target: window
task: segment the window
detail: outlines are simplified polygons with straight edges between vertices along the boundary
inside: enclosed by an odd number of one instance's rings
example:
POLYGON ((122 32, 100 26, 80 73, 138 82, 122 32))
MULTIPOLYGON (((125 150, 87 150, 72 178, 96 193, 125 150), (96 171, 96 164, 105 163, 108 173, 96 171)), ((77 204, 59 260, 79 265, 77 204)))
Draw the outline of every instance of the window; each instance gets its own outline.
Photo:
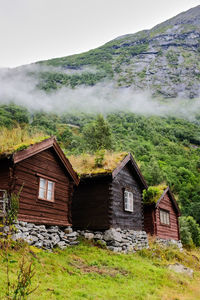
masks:
POLYGON ((171 225, 170 224, 169 212, 164 210, 160 210, 160 220, 161 224, 167 225, 171 225))
POLYGON ((40 177, 39 180, 39 198, 41 199, 50 201, 54 201, 54 187, 55 183, 51 181, 40 177))
POLYGON ((126 211, 133 212, 133 193, 126 190, 124 192, 124 210, 126 211))

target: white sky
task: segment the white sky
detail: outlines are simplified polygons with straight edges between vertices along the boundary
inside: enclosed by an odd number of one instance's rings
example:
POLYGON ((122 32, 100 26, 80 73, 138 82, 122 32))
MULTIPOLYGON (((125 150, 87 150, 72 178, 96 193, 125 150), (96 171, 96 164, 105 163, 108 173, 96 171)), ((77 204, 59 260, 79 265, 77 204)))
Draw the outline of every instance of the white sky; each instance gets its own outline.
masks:
POLYGON ((12 67, 37 61, 56 57, 60 57, 82 52, 95 48, 119 36, 145 29, 148 29, 174 16, 183 11, 200 4, 200 0, 0 0, 0 67, 12 67))

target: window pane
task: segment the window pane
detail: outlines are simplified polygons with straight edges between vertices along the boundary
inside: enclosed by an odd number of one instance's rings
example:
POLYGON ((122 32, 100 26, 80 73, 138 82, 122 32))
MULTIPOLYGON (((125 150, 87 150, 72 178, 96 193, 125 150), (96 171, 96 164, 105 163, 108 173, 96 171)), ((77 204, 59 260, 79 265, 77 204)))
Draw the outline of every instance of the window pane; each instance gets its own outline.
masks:
POLYGON ((46 189, 45 188, 46 184, 46 180, 42 178, 40 178, 40 188, 46 189))
POLYGON ((127 212, 128 211, 132 212, 133 210, 133 194, 132 192, 124 191, 124 208, 127 212))
POLYGON ((169 217, 169 213, 166 211, 164 211, 160 210, 160 222, 163 224, 170 225, 169 217))
POLYGON ((39 197, 41 198, 45 198, 45 190, 41 188, 39 190, 39 197))
POLYGON ((46 184, 46 180, 42 178, 40 178, 39 193, 39 197, 41 198, 45 198, 45 192, 46 184))
POLYGON ((169 214, 167 212, 167 223, 169 226, 169 214))
POLYGON ((52 193, 53 189, 53 182, 49 181, 48 182, 48 191, 51 191, 52 193))
POLYGON ((53 193, 51 191, 48 191, 47 194, 47 200, 54 200, 52 199, 53 193))
POLYGON ((124 191, 124 209, 127 210, 128 210, 128 192, 126 191, 124 191))
POLYGON ((130 211, 133 211, 133 199, 130 199, 130 211))

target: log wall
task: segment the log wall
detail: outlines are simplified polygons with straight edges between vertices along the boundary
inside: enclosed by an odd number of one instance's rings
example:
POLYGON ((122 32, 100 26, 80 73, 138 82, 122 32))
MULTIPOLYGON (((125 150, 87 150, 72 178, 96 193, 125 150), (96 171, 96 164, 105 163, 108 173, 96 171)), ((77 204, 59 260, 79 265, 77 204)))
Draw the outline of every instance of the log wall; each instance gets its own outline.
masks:
POLYGON ((110 218, 110 222, 111 226, 115 228, 119 227, 123 229, 143 230, 143 216, 142 193, 142 188, 139 184, 136 174, 130 169, 129 164, 127 164, 114 179, 110 188, 110 211, 111 213, 110 218), (128 212, 124 210, 124 189, 128 188, 133 194, 134 206, 134 212, 128 212))
POLYGON ((9 162, 6 158, 5 160, 1 160, 0 163, 0 189, 9 191, 10 183, 10 173, 9 162))
POLYGON ((152 235, 156 234, 155 219, 155 205, 145 205, 144 208, 144 230, 148 233, 152 235))
POLYGON ((109 228, 108 212, 109 196, 109 180, 106 176, 106 178, 98 179, 90 178, 92 179, 82 179, 79 184, 74 194, 72 205, 72 219, 73 227, 77 229, 105 230, 109 228))
POLYGON ((163 198, 160 202, 158 208, 156 209, 156 213, 157 235, 158 237, 166 239, 170 239, 179 240, 180 238, 179 233, 179 229, 178 218, 177 213, 168 195, 168 193, 166 193, 163 198), (161 224, 160 219, 160 209, 163 209, 169 211, 170 215, 170 226, 161 224))
POLYGON ((22 190, 20 196, 20 202, 18 219, 22 221, 32 222, 36 224, 56 225, 63 226, 71 225, 68 217, 70 208, 70 197, 73 186, 66 171, 63 167, 53 149, 47 149, 16 164, 14 168, 15 182, 14 192, 18 192, 22 186, 22 190), (39 174, 49 177, 49 180, 55 181, 54 202, 38 199, 39 181, 39 174))

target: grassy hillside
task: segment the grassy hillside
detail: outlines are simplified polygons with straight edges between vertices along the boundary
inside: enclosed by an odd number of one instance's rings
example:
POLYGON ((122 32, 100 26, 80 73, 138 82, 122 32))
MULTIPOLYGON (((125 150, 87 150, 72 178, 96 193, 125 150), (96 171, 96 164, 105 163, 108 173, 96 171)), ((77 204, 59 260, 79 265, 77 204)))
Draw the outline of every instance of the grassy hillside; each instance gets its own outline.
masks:
MULTIPOLYGON (((10 251, 10 257, 13 263, 10 263, 12 284, 16 282, 18 262, 25 251, 26 255, 26 261, 32 261, 35 274, 32 281, 32 288, 38 287, 34 293, 27 298, 40 300, 47 299, 71 299, 75 300, 84 299, 107 299, 112 300, 147 299, 151 300, 188 299, 198 299, 200 292, 200 253, 198 250, 180 252, 174 249, 163 250, 157 246, 153 246, 151 250, 144 250, 134 254, 115 254, 106 250, 100 249, 87 242, 81 242, 80 246, 70 247, 63 251, 57 249, 52 253, 36 250, 32 247, 24 249, 23 247, 10 251), (194 269, 194 278, 179 274, 170 271, 165 267, 169 264, 177 262, 181 263, 194 269)), ((1 264, 0 275, 0 299, 5 299, 6 266, 0 257, 1 264)))

